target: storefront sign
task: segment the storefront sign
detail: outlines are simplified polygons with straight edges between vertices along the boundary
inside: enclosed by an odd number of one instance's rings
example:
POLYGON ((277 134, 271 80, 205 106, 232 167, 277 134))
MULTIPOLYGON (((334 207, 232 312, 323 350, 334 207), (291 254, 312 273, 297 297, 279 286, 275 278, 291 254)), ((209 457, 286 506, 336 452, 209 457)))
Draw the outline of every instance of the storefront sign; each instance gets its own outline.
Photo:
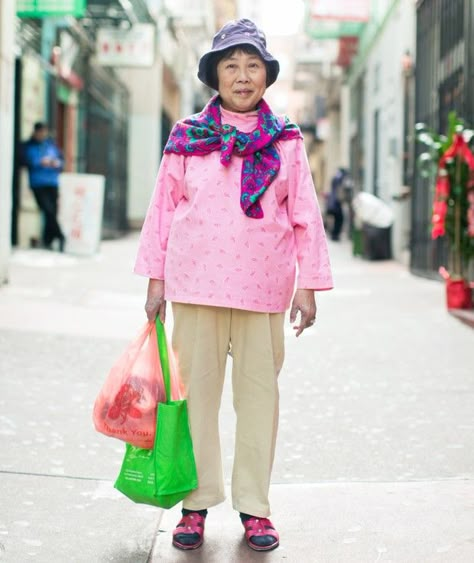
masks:
POLYGON ((370 0, 311 0, 310 11, 311 17, 317 19, 344 21, 359 22, 368 22, 370 14, 370 0))
POLYGON ((104 28, 99 28, 97 35, 97 42, 96 46, 97 58, 98 63, 105 66, 125 66, 144 67, 153 65, 154 60, 155 32, 155 26, 152 24, 137 24, 127 30, 104 28))
POLYGON ((60 177, 60 223, 66 238, 65 252, 78 255, 93 255, 98 251, 101 238, 105 177, 101 175, 87 174, 63 173, 60 177))
POLYGON ((17 16, 21 18, 41 18, 53 16, 69 15, 77 17, 81 17, 84 16, 86 9, 86 0, 16 0, 16 4, 17 16))

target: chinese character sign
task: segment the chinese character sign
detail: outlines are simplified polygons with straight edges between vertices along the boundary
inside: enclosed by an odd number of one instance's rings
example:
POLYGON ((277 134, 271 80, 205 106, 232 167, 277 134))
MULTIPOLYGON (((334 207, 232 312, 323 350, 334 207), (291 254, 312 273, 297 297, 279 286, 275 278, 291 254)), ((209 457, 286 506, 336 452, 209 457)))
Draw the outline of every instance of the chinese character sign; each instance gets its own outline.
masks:
POLYGON ((155 28, 153 24, 136 24, 129 29, 125 30, 120 29, 100 28, 97 34, 97 42, 96 47, 98 63, 105 66, 132 66, 137 67, 150 66, 154 63, 155 32, 155 28))
POLYGON ((368 22, 370 13, 370 0, 311 0, 310 9, 311 17, 315 19, 320 19, 359 22, 368 22))

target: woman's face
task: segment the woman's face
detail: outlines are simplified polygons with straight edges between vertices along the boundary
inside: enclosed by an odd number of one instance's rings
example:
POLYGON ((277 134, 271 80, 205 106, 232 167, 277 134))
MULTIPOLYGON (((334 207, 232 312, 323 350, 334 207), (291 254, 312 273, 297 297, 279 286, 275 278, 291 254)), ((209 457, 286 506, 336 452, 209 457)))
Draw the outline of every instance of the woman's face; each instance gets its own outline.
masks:
POLYGON ((240 50, 237 50, 228 57, 220 61, 217 66, 218 89, 222 102, 222 106, 229 111, 238 112, 248 112, 254 110, 257 104, 262 98, 266 89, 266 66, 262 58, 256 54, 248 54, 240 50))

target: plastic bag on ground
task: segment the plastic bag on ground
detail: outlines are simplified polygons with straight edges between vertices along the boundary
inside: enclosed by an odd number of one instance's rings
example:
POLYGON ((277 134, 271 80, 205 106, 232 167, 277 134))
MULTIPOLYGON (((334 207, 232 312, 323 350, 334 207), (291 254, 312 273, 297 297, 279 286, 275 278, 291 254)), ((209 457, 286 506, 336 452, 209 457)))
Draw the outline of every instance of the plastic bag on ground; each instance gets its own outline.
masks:
POLYGON ((381 228, 388 228, 393 224, 394 216, 392 209, 383 201, 379 198, 368 192, 359 192, 354 198, 352 202, 355 215, 355 219, 359 228, 365 223, 371 226, 381 228))
MULTIPOLYGON (((159 359, 155 322, 148 322, 112 367, 95 401, 93 412, 93 419, 96 430, 101 433, 119 439, 137 447, 149 449, 153 447, 155 437, 157 404, 166 400, 162 371, 159 359)), ((174 400, 183 398, 175 364, 171 361, 171 393, 174 400)))

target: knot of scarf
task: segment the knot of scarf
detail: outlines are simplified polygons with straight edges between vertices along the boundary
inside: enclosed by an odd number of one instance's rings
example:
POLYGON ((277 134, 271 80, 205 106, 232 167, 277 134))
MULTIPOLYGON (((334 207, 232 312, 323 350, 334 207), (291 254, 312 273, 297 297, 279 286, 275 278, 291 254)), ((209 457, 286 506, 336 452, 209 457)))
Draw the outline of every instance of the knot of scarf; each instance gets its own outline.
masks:
POLYGON ((221 125, 220 98, 216 94, 201 112, 176 123, 165 147, 165 153, 174 153, 184 155, 205 155, 216 150, 220 150, 220 161, 222 165, 228 166, 234 154, 243 158, 242 166, 240 204, 242 209, 247 216, 253 218, 263 218, 263 210, 259 200, 277 175, 280 169, 280 158, 273 141, 303 138, 297 125, 290 123, 288 119, 274 115, 267 103, 262 99, 257 106, 257 126, 252 132, 246 133, 239 131, 236 127, 227 124, 221 125))

